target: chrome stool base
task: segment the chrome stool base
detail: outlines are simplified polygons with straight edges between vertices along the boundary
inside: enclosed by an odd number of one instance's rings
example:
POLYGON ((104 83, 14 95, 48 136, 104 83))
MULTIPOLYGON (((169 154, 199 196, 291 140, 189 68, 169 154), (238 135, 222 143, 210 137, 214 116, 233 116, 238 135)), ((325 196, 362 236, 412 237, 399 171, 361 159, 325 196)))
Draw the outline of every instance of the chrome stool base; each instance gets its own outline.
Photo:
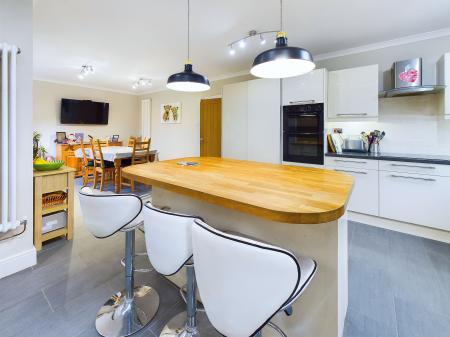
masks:
POLYGON ((223 337, 211 324, 208 319, 205 313, 197 311, 196 316, 196 324, 195 328, 191 329, 187 327, 187 313, 188 312, 184 311, 172 318, 166 325, 161 332, 160 337, 223 337))
POLYGON ((146 286, 136 286, 134 289, 134 299, 127 298, 125 289, 113 295, 101 308, 97 314, 95 325, 97 331, 101 336, 110 337, 123 337, 128 336, 144 328, 156 314, 159 306, 159 295, 152 287, 146 286))

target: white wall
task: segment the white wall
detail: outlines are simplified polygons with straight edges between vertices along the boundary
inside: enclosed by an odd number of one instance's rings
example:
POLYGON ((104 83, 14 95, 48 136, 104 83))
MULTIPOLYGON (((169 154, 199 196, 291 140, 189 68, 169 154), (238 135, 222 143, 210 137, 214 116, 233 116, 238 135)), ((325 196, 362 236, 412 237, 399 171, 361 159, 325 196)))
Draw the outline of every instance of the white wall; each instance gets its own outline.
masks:
POLYGON ((17 206, 17 213, 20 218, 27 217, 28 221, 27 231, 23 234, 10 240, 0 242, 0 278, 35 264, 36 260, 36 252, 33 246, 33 218, 32 214, 33 200, 32 159, 32 74, 33 51, 32 30, 32 0, 1 0, 0 5, 0 41, 18 45, 22 51, 17 60, 17 124, 19 128, 16 142, 17 142, 18 159, 20 163, 17 167, 17 187, 18 191, 17 206))
POLYGON ((140 131, 141 116, 140 111, 141 108, 138 96, 88 88, 41 81, 34 81, 33 84, 34 93, 33 98, 33 119, 34 129, 42 134, 41 144, 45 147, 50 154, 55 155, 56 149, 55 141, 57 131, 64 131, 68 134, 78 132, 83 132, 86 139, 88 134, 98 138, 105 138, 115 134, 119 134, 120 138, 126 141, 129 136, 134 136, 139 135, 140 131), (84 99, 109 103, 109 118, 108 125, 60 125, 60 108, 61 98, 84 99))
POLYGON ((210 91, 199 93, 181 93, 167 90, 140 97, 141 99, 151 97, 151 126, 152 148, 160 151, 159 157, 161 160, 192 156, 200 156, 200 150, 199 137, 200 131, 200 99, 222 94, 222 86, 227 84, 252 79, 250 75, 237 77, 213 82, 210 91), (181 101, 182 107, 182 122, 179 124, 161 124, 160 119, 160 108, 161 104, 173 103, 181 101))
MULTIPOLYGON (((429 95, 412 97, 384 98, 379 100, 379 117, 377 121, 351 121, 326 123, 329 129, 339 127, 344 129, 344 133, 351 134, 358 134, 362 131, 377 129, 386 131, 386 137, 382 140, 380 150, 386 152, 398 152, 424 154, 437 154, 450 155, 450 120, 445 120, 441 114, 442 94, 429 95)), ((325 67, 329 70, 335 70, 373 64, 378 64, 380 69, 380 89, 389 88, 390 83, 389 78, 391 65, 394 61, 417 57, 423 57, 423 84, 436 84, 436 62, 443 54, 450 51, 450 36, 439 38, 350 55, 319 61, 317 67, 325 67)))

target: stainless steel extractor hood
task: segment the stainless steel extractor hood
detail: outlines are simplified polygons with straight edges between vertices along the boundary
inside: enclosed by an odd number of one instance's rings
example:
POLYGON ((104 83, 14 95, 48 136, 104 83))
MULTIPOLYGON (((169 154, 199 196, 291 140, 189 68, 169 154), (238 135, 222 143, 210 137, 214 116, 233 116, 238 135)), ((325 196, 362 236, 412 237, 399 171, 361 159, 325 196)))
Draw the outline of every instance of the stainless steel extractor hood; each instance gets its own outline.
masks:
POLYGON ((379 97, 391 97, 408 96, 430 94, 439 92, 446 88, 442 85, 422 85, 422 58, 416 58, 412 59, 394 62, 391 71, 391 75, 393 87, 392 89, 382 91, 379 93, 379 97))

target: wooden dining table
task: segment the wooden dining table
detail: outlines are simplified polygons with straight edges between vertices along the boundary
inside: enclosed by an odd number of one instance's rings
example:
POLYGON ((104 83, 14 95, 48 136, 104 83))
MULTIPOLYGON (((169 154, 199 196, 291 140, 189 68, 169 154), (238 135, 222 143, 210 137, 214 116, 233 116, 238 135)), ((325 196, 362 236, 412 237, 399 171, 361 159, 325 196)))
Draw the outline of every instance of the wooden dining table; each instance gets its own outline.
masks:
MULTIPOLYGON (((105 147, 102 147, 102 152, 104 161, 114 162, 115 174, 115 179, 114 183, 115 187, 115 193, 121 193, 120 171, 123 158, 124 159, 131 159, 133 151, 133 147, 123 146, 109 146, 105 147)), ((157 150, 149 150, 150 158, 154 157, 154 160, 157 160, 158 152, 157 150)), ((85 149, 87 158, 94 159, 92 151, 89 147, 85 149)), ((81 158, 84 156, 80 148, 75 151, 75 157, 81 158)))

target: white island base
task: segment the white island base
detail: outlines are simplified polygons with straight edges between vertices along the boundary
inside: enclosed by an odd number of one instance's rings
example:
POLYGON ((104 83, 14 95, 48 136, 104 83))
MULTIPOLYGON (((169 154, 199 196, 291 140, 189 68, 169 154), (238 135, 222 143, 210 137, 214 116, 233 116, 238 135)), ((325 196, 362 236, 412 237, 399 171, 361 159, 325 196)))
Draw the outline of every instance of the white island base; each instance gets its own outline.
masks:
MULTIPOLYGON (((271 320, 281 327, 288 337, 342 337, 348 301, 348 260, 347 221, 345 215, 338 220, 320 224, 292 224, 271 221, 245 213, 206 202, 153 186, 152 199, 153 204, 159 207, 168 206, 172 211, 201 216, 208 224, 220 230, 231 230, 255 237, 291 251, 295 254, 308 256, 316 260, 318 264, 317 273, 309 286, 300 298, 294 303, 292 316, 287 316, 283 313, 278 314, 271 320)), ((185 272, 183 270, 168 278, 179 286, 185 285, 185 272)))

